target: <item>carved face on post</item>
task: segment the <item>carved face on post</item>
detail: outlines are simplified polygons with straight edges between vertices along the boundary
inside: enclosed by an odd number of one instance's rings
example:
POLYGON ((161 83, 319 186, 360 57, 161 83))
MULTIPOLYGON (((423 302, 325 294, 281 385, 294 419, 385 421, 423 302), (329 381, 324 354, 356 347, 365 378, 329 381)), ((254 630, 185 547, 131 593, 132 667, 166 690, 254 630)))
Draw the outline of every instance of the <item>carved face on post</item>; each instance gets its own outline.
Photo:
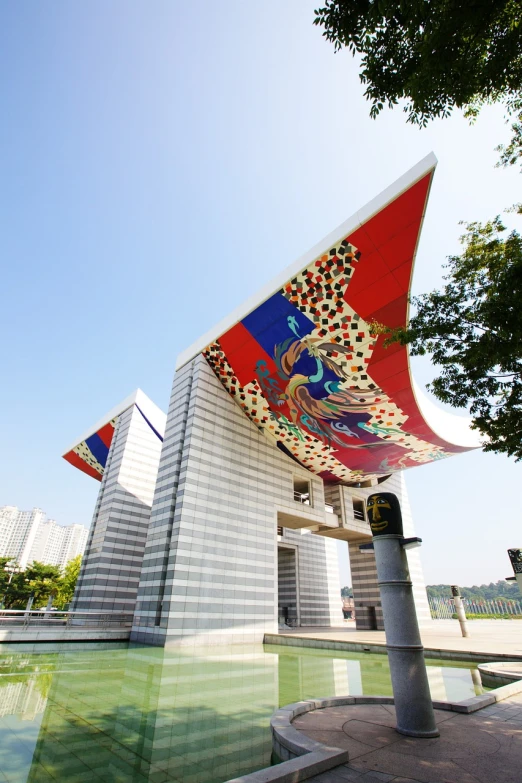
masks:
POLYGON ((367 514, 373 536, 386 535, 403 535, 402 515, 398 499, 395 494, 382 492, 370 495, 367 499, 367 514))

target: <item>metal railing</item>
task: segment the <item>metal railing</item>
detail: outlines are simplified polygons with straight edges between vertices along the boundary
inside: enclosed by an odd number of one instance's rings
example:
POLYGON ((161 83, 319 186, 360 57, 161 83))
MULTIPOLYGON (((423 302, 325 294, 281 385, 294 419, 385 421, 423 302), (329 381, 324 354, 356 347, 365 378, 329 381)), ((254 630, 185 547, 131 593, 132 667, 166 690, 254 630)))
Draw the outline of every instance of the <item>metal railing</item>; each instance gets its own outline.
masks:
POLYGON ((310 494, 308 493, 302 493, 296 490, 294 490, 294 499, 295 501, 303 504, 310 505, 310 494))
MULTIPOLYGON (((477 601, 470 599, 463 598, 463 603, 466 614, 479 616, 494 616, 500 618, 504 617, 509 618, 522 616, 522 606, 520 601, 511 599, 505 601, 495 600, 485 600, 477 601)), ((429 597, 429 603, 431 614, 433 619, 456 619, 456 609, 452 598, 440 597, 435 598, 429 597)))
POLYGON ((64 629, 75 628, 95 628, 100 629, 132 627, 133 614, 128 612, 98 612, 64 611, 42 609, 36 610, 10 610, 0 609, 0 629, 14 628, 21 630, 37 627, 55 628, 59 627, 64 629))

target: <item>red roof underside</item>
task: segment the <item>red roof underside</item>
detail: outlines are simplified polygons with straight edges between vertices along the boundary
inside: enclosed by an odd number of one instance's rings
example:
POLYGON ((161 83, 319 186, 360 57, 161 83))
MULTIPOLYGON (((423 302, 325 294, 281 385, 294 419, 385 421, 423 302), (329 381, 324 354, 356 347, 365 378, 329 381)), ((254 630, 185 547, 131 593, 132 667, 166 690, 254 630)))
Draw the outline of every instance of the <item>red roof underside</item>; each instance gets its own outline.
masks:
POLYGON ((71 451, 62 457, 72 465, 88 475, 100 481, 102 480, 102 475, 97 471, 89 465, 82 459, 73 451, 71 451))
MULTIPOLYGON (((432 176, 431 172, 410 188, 349 236, 349 241, 355 245, 362 254, 361 261, 356 267, 346 293, 346 302, 366 321, 374 320, 391 327, 406 325, 408 299, 415 253, 432 176)), ((440 446, 452 452, 460 452, 468 450, 451 444, 437 436, 425 422, 415 400, 409 374, 407 349, 397 344, 384 348, 385 336, 381 335, 377 341, 367 371, 377 385, 381 387, 408 416, 408 431, 420 438, 440 446)))

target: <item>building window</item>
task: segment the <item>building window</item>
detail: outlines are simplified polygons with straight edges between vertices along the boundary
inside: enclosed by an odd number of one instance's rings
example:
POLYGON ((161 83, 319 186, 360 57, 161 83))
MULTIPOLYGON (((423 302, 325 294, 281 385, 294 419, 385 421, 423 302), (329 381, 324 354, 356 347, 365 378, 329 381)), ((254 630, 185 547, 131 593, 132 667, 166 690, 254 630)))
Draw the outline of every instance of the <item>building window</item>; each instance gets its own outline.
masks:
POLYGON ((355 520, 365 521, 366 517, 365 516, 365 504, 363 500, 355 498, 352 498, 353 510, 353 515, 355 520))
POLYGON ((300 478, 294 477, 293 485, 294 495, 294 500, 302 504, 311 505, 311 492, 310 481, 300 478))

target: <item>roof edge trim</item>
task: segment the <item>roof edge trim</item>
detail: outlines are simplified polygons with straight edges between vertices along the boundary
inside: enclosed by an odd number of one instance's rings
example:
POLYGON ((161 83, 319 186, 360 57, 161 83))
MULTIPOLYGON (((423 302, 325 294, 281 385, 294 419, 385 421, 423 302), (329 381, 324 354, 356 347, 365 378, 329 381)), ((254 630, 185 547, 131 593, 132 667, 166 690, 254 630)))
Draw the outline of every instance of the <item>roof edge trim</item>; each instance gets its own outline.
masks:
POLYGON ((452 445, 466 449, 472 449, 481 448, 484 444, 484 440, 479 431, 471 428, 472 420, 471 416, 458 415, 437 405, 433 398, 429 396, 410 375, 412 382, 412 389, 418 408, 426 423, 435 435, 452 445))
POLYGON ((176 361, 175 370, 179 370, 200 353, 211 343, 250 314, 253 310, 268 299, 290 279, 294 277, 310 264, 328 245, 333 245, 341 238, 352 233, 427 174, 435 169, 437 162, 435 154, 431 152, 409 170, 315 245, 310 250, 295 261, 203 335, 190 346, 179 354, 176 361))
POLYGON ((104 426, 134 405, 141 406, 140 412, 151 427, 161 439, 165 429, 166 421, 166 414, 139 388, 113 408, 84 433, 81 437, 75 439, 72 445, 62 453, 62 457, 73 451, 75 447, 85 441, 104 426), (142 412, 145 411, 146 415, 142 412))

